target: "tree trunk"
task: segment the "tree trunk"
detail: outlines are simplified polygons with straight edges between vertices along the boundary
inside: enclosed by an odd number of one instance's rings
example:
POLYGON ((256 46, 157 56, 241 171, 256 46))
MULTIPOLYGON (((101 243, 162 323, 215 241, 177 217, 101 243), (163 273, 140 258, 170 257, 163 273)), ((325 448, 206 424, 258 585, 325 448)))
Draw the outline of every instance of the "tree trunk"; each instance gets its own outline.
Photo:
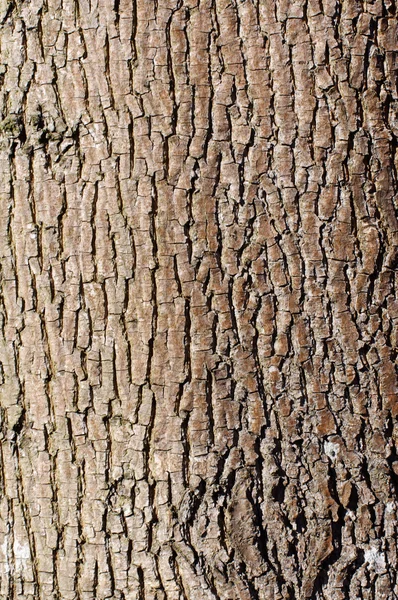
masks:
POLYGON ((397 78, 397 22, 395 0, 99 0, 1 0, 0 151, 1 157, 0 272, 1 450, 0 545, 0 599, 250 600, 391 600, 398 597, 397 564, 398 415, 396 362, 398 301, 395 297, 398 230, 396 213, 398 109, 397 78))

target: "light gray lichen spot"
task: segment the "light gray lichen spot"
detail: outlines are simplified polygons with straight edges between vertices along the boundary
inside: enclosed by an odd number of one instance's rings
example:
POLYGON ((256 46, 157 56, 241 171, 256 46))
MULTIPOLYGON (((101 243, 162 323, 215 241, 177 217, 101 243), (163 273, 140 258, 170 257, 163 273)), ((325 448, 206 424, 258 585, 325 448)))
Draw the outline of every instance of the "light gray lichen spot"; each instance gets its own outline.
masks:
POLYGON ((327 456, 332 460, 336 458, 339 452, 340 448, 338 444, 332 442, 326 441, 324 444, 324 451, 327 456))
POLYGON ((365 562, 368 563, 369 567, 379 574, 385 572, 386 568, 386 563, 385 558, 383 553, 379 551, 376 547, 372 547, 366 550, 364 554, 365 562))

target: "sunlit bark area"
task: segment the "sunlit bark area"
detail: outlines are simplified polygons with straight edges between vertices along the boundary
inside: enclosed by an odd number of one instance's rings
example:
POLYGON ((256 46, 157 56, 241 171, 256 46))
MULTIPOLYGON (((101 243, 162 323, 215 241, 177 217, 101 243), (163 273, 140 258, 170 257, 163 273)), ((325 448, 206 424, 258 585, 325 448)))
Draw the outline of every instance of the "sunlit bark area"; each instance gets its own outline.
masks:
POLYGON ((392 600, 398 597, 397 566, 398 413, 396 360, 398 304, 396 294, 397 240, 398 33, 395 0, 0 0, 0 598, 6 600, 392 600))

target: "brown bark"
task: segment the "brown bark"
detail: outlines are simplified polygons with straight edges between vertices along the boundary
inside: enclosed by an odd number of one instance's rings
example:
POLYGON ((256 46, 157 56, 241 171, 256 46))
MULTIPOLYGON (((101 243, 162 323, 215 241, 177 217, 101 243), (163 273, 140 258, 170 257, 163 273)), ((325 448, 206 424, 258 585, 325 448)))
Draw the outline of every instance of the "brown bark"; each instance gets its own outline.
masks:
POLYGON ((396 359, 398 304, 396 293, 397 236, 396 199, 396 142, 398 129, 396 1, 392 0, 90 0, 1 0, 0 133, 1 176, 0 251, 1 470, 0 527, 0 599, 256 600, 376 600, 397 598, 397 392, 396 359))

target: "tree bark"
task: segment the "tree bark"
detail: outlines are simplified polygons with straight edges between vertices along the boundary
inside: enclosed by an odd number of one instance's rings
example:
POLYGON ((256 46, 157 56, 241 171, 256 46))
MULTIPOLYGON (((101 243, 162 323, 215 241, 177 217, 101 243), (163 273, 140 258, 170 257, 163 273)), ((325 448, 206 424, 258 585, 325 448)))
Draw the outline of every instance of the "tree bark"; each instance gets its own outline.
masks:
POLYGON ((0 599, 249 600, 392 600, 398 597, 397 568, 398 411, 396 362, 398 303, 396 298, 397 254, 397 21, 395 0, 49 0, 0 1, 1 43, 0 384, 1 402, 0 599))

